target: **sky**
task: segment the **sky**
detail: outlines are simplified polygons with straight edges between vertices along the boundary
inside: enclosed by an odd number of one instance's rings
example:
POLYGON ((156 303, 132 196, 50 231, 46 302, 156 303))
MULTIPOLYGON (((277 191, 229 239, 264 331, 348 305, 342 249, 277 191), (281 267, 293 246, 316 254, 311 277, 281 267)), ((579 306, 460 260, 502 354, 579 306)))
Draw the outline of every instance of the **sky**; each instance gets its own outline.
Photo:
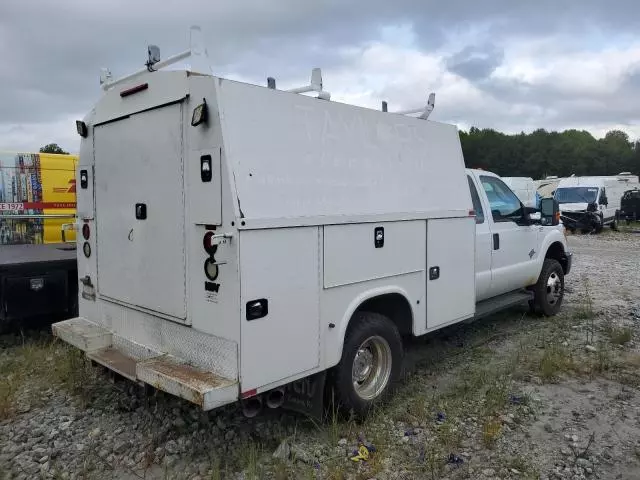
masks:
POLYGON ((1 0, 0 11, 0 151, 31 151, 54 141, 70 152, 78 152, 79 142, 74 120, 82 118, 99 98, 100 67, 108 67, 115 78, 142 68, 148 43, 158 45, 164 58, 189 48, 189 26, 201 26, 214 75, 265 85, 267 76, 276 77, 278 89, 307 84, 312 67, 321 67, 325 89, 331 92, 332 100, 376 108, 386 99, 392 111, 424 105, 430 92, 436 92, 436 106, 431 119, 455 124, 465 130, 472 126, 497 129, 509 133, 545 128, 549 130, 586 129, 598 138, 611 129, 623 129, 633 139, 640 138, 640 2, 636 0, 475 0, 425 0, 166 0, 162 3, 154 0, 1 0))

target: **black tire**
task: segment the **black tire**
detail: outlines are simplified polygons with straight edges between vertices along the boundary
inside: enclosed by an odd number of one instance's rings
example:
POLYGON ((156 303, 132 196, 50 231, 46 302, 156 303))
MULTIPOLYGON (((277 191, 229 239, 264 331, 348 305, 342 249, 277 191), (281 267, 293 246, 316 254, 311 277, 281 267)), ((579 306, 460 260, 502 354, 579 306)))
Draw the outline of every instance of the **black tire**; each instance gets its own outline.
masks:
POLYGON ((358 312, 352 320, 346 335, 341 360, 335 369, 334 384, 339 409, 353 411, 356 415, 361 417, 367 414, 374 405, 386 398, 395 382, 399 379, 404 355, 402 340, 397 328, 386 316, 371 312, 358 312), (374 391, 375 396, 371 398, 363 398, 356 390, 354 383, 354 361, 363 343, 372 338, 384 340, 389 348, 391 362, 388 379, 379 392, 374 391))
POLYGON ((537 282, 534 288, 534 302, 536 309, 541 312, 546 316, 552 316, 556 315, 561 307, 564 295, 564 272, 559 262, 555 259, 545 258, 542 269, 537 282))

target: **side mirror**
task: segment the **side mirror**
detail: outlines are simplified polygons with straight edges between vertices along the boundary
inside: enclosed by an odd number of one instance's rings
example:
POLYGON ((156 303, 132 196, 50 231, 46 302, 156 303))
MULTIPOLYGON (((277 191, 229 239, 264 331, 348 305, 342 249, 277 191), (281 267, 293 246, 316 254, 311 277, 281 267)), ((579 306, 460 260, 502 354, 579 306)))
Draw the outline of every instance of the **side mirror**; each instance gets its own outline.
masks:
POLYGON ((541 221, 541 213, 537 208, 533 207, 522 207, 523 215, 524 221, 525 219, 525 224, 537 223, 541 221))
POLYGON ((543 198, 540 203, 541 219, 541 224, 549 226, 549 225, 554 226, 559 224, 560 220, 559 203, 553 198, 543 198))

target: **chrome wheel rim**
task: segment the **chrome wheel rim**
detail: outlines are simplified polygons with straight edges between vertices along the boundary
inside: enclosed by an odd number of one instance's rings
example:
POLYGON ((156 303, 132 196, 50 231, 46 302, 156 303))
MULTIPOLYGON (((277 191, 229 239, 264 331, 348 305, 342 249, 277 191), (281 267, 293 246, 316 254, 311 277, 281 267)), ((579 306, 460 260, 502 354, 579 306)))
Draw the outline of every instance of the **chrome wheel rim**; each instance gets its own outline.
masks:
POLYGON ((561 298, 563 293, 562 284, 560 278, 556 272, 552 272, 549 276, 547 280, 546 291, 546 300, 549 305, 555 305, 561 298))
POLYGON ((383 391, 387 385, 390 377, 392 365, 392 358, 391 349, 388 342, 383 338, 379 336, 373 336, 366 339, 359 347, 354 358, 352 368, 352 378, 354 389, 357 395, 364 400, 372 400, 379 396, 383 391))

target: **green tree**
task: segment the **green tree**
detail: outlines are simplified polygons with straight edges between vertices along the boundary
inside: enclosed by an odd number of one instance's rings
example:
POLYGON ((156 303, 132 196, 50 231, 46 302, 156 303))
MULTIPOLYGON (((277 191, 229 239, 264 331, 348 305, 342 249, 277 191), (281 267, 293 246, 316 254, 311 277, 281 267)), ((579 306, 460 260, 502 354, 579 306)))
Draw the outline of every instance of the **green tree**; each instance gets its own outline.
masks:
POLYGON ((509 135, 490 129, 480 129, 473 127, 467 132, 461 131, 460 135, 466 166, 473 168, 480 168, 492 171, 503 176, 528 176, 537 179, 552 175, 563 176, 574 175, 611 175, 626 171, 640 175, 640 143, 630 141, 627 133, 617 130, 611 130, 601 139, 594 138, 589 132, 572 129, 561 132, 538 129, 530 133, 521 133, 509 135))
POLYGON ((67 154, 70 152, 65 151, 56 143, 50 143, 40 148, 40 153, 61 154, 67 154))

